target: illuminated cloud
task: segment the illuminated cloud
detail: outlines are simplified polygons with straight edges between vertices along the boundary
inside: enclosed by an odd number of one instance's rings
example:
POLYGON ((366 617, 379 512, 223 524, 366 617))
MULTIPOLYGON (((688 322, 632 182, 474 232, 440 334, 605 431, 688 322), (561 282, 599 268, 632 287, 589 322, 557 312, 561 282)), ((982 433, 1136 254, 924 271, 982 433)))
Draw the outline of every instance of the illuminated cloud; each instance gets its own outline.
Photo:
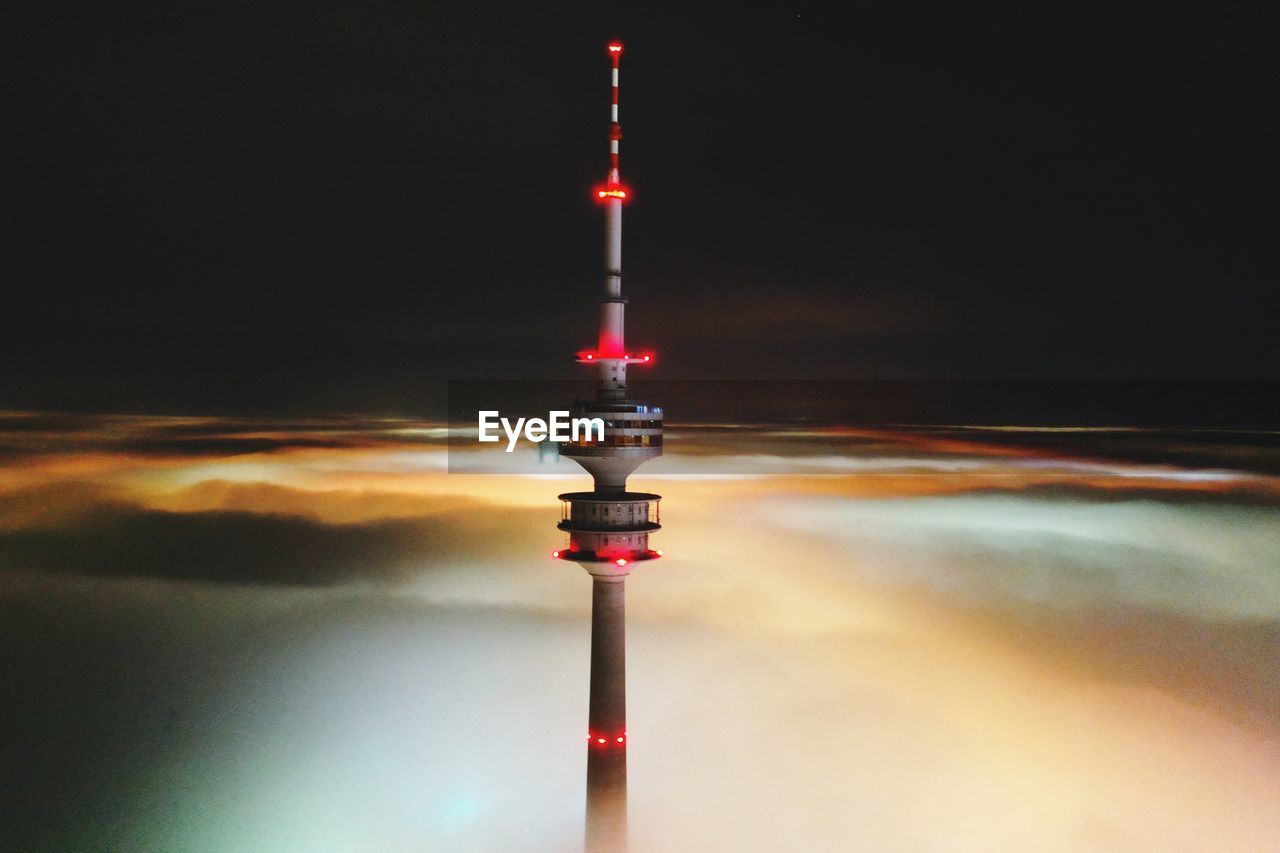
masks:
MULTIPOLYGON (((1265 471, 1201 450, 1184 465, 1137 454, 1072 454, 1008 436, 992 447, 952 431, 844 431, 848 443, 832 449, 828 430, 689 430, 669 448, 675 469, 639 477, 664 484, 664 558, 629 583, 632 833, 637 849, 842 849, 852 839, 873 849, 1271 849, 1280 844, 1280 669, 1280 594, 1276 479, 1265 471)), ((0 613, 8 628, 0 662, 11 675, 25 732, 24 786, 54 794, 29 800, 9 826, 45 827, 42 847, 75 848, 108 836, 130 849, 382 849, 409 842, 434 849, 564 849, 580 840, 589 597, 582 574, 554 560, 557 477, 447 474, 439 425, 373 420, 285 422, 31 417, 6 434, 9 462, 0 473, 0 613)))

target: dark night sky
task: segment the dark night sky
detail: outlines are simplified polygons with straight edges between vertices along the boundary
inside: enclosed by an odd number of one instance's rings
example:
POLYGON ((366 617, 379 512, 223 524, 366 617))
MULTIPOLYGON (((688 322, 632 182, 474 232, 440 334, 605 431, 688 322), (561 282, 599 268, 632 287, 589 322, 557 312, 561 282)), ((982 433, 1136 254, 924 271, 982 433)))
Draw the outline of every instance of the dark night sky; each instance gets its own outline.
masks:
POLYGON ((121 409, 275 407, 413 409, 447 378, 575 377, 569 353, 592 342, 601 250, 600 214, 587 195, 606 167, 607 38, 623 38, 623 172, 635 192, 624 229, 630 339, 660 352, 656 375, 669 378, 1122 377, 1277 378, 1274 350, 1280 13, 1264 2, 975 7, 848 4, 841 16, 797 5, 691 12, 674 3, 661 11, 550 13, 537 4, 319 3, 28 5, 7 25, 12 67, 3 80, 7 300, 0 318, 0 405, 121 409))

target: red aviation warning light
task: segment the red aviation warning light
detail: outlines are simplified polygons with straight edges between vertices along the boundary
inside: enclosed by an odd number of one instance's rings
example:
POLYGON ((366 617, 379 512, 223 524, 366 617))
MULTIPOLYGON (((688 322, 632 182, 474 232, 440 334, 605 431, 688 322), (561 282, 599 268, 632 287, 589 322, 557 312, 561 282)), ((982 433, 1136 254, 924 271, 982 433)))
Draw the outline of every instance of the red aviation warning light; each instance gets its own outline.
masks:
POLYGON ((656 360, 656 354, 652 352, 635 355, 630 353, 620 354, 610 354, 594 350, 580 350, 575 355, 575 360, 581 363, 595 363, 602 360, 609 362, 623 362, 633 365, 642 365, 653 364, 656 360))
MULTIPOLYGON (((601 737, 591 733, 585 734, 585 739, 589 742, 593 741, 597 744, 602 745, 609 743, 610 738, 606 737, 601 737)), ((612 741, 619 744, 625 743, 629 733, 624 731, 623 734, 612 738, 612 741)))
POLYGON ((604 200, 614 198, 626 201, 629 197, 629 192, 626 188, 619 184, 602 187, 596 190, 597 199, 604 200))
POLYGON ((608 50, 610 54, 616 55, 621 53, 623 49, 622 42, 614 41, 608 44, 608 50))

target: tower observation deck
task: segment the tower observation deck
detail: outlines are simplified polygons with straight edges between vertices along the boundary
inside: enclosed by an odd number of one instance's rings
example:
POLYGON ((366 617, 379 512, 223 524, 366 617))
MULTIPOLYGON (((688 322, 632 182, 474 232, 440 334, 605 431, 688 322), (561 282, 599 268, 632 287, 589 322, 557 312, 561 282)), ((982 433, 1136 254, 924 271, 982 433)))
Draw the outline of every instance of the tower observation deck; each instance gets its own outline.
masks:
POLYGON ((577 362, 593 366, 597 377, 594 397, 574 403, 574 417, 600 417, 605 423, 603 438, 564 444, 560 453, 581 465, 593 477, 593 490, 561 494, 562 512, 558 528, 568 534, 568 542, 552 556, 580 564, 592 576, 593 590, 587 782, 586 841, 589 851, 618 851, 626 848, 626 753, 628 742, 625 694, 625 580, 635 565, 661 557, 662 551, 649 548, 649 535, 660 528, 659 494, 627 491, 626 478, 643 462, 662 454, 662 408, 628 398, 627 366, 652 364, 653 353, 632 353, 625 344, 621 262, 622 208, 631 193, 620 177, 619 68, 622 45, 614 41, 607 46, 611 62, 611 102, 609 132, 610 167, 606 181, 594 191, 605 213, 604 285, 600 298, 600 326, 597 348, 578 352, 577 362))

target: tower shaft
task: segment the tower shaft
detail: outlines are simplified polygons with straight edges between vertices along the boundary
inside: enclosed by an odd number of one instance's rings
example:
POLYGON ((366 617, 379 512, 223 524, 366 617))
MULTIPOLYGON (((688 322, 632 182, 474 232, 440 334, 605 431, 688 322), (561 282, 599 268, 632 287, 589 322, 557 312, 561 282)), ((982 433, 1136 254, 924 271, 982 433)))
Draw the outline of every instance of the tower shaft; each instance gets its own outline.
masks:
POLYGON ((626 700, 625 677, 625 579, 594 577, 593 584, 589 725, 592 738, 588 753, 586 834, 588 851, 614 851, 626 849, 626 700))
POLYGON ((622 211, 622 199, 611 197, 605 200, 605 258, 604 286, 600 301, 601 305, 598 350, 602 359, 599 365, 603 382, 601 390, 615 390, 625 395, 626 377, 624 314, 626 301, 621 288, 622 275, 621 271, 622 211))

